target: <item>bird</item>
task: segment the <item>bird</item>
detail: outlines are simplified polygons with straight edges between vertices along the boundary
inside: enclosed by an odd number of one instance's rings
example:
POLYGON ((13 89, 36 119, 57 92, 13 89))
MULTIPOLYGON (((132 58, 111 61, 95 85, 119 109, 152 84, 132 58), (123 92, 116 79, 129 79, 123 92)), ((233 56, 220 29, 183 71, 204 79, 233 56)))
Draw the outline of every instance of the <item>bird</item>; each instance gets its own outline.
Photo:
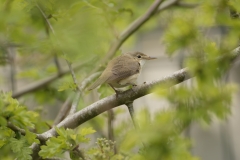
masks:
POLYGON ((108 84, 114 89, 117 95, 119 93, 117 89, 115 88, 120 88, 125 87, 130 85, 135 86, 137 85, 137 79, 141 72, 143 66, 147 60, 152 60, 157 58, 155 57, 151 57, 141 52, 135 51, 137 52, 130 52, 122 54, 119 56, 115 58, 110 61, 109 62, 107 66, 100 76, 88 89, 88 90, 92 90, 106 82, 108 84))
MULTIPOLYGON (((130 52, 122 54, 119 56, 111 60, 107 65, 107 66, 100 76, 88 89, 88 90, 92 90, 101 85, 104 83, 106 83, 110 85, 116 93, 117 98, 118 97, 119 91, 115 88, 120 88, 125 87, 130 85, 135 86, 137 85, 137 79, 141 72, 143 66, 147 60, 152 60, 157 58, 155 57, 151 57, 141 52, 135 51, 137 52, 130 52)), ((127 104, 126 104, 128 108, 130 115, 135 127, 134 116, 134 111, 132 102, 127 104)))

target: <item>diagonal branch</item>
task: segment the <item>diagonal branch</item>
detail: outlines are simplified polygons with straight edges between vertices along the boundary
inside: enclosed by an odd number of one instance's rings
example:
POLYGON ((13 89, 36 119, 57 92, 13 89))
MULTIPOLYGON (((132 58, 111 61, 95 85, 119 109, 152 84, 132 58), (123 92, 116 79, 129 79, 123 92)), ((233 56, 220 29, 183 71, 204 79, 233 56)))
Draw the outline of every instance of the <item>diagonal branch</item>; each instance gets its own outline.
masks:
MULTIPOLYGON (((138 86, 133 89, 130 89, 126 91, 119 94, 117 98, 116 99, 116 95, 112 95, 102 99, 79 111, 69 117, 68 117, 57 125, 57 127, 74 128, 94 117, 108 110, 127 103, 146 95, 149 94, 149 91, 158 85, 171 84, 171 85, 166 86, 169 87, 175 85, 191 78, 193 76, 190 76, 187 69, 181 69, 173 74, 162 79, 141 85, 138 86)), ((54 129, 52 129, 42 134, 46 138, 57 135, 54 129)))

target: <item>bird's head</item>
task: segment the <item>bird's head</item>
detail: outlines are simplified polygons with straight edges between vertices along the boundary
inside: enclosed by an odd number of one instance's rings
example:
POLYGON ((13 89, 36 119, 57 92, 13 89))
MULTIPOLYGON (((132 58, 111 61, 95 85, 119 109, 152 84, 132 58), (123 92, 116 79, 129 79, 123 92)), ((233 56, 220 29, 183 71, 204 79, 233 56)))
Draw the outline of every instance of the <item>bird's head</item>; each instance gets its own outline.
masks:
POLYGON ((142 66, 144 64, 146 60, 150 60, 157 59, 156 57, 151 57, 143 53, 139 52, 128 52, 130 53, 126 53, 128 54, 138 61, 142 66))

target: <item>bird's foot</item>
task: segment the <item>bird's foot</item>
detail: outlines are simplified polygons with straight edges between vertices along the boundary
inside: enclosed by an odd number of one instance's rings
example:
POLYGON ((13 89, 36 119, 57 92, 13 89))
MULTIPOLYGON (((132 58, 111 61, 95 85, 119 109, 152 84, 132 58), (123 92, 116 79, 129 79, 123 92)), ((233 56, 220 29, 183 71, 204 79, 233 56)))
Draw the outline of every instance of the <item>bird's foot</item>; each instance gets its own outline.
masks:
POLYGON ((118 98, 118 95, 124 92, 125 91, 117 90, 115 88, 116 98, 118 98))

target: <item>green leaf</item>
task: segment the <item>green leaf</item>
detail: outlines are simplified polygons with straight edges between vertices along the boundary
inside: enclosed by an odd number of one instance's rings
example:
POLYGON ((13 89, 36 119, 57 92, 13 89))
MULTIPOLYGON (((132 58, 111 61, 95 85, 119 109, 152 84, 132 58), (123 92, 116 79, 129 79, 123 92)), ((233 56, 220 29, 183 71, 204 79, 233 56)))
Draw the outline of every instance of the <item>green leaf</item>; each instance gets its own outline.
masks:
POLYGON ((7 121, 4 117, 0 116, 0 126, 6 126, 7 125, 7 121))
POLYGON ((72 150, 76 147, 76 145, 82 142, 87 142, 90 140, 84 136, 91 134, 95 132, 92 128, 84 128, 80 130, 79 134, 75 133, 74 130, 70 129, 59 128, 55 127, 55 129, 58 134, 58 136, 56 137, 52 137, 46 142, 46 146, 41 146, 41 150, 39 153, 40 156, 44 158, 50 158, 58 156, 60 156, 67 150, 71 151, 72 150))
POLYGON ((80 133, 83 137, 84 136, 97 132, 90 127, 86 128, 82 128, 80 131, 80 133))
POLYGON ((10 129, 6 127, 0 127, 0 147, 1 147, 6 144, 8 144, 8 140, 16 135, 15 134, 11 129, 10 129))
POLYGON ((75 90, 77 86, 76 86, 74 82, 66 82, 62 84, 61 84, 58 89, 58 91, 60 91, 69 90, 67 89, 75 90))
POLYGON ((37 135, 36 134, 31 132, 28 130, 26 130, 26 135, 25 136, 28 143, 28 144, 32 145, 30 144, 35 143, 40 144, 40 142, 37 138, 36 140, 37 135))
POLYGON ((27 139, 26 141, 25 137, 22 136, 20 139, 10 138, 9 143, 10 146, 13 152, 16 153, 17 158, 20 160, 30 160, 33 158, 29 155, 33 152, 32 151, 28 144, 27 143, 27 139))

